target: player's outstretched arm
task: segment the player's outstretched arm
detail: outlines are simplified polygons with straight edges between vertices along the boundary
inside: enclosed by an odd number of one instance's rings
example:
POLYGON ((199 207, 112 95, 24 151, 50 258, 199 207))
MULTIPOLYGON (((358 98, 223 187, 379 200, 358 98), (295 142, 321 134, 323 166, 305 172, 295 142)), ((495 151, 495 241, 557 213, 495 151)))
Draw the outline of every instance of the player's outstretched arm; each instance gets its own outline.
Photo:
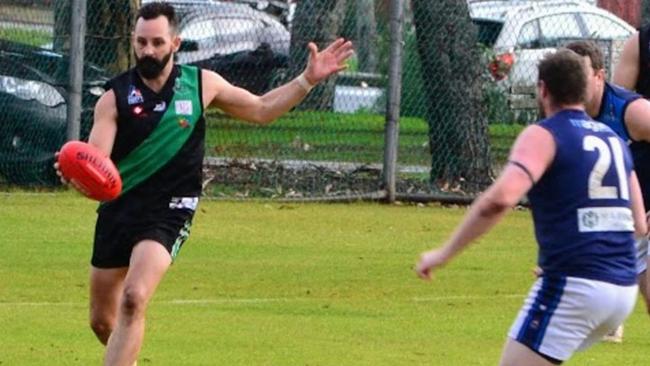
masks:
POLYGON ((203 85, 204 105, 216 107, 233 116, 251 122, 261 124, 268 124, 294 107, 301 102, 313 87, 333 74, 340 72, 347 67, 345 62, 353 54, 352 43, 341 38, 335 41, 323 50, 319 51, 314 42, 308 45, 310 53, 308 63, 303 73, 293 80, 261 96, 257 96, 241 88, 232 85, 216 73, 204 70, 202 76, 203 85))
POLYGON ((422 254, 415 270, 418 276, 423 279, 430 279, 432 271, 444 265, 459 253, 473 241, 491 229, 504 215, 509 209, 517 204, 533 185, 544 173, 554 158, 555 152, 555 143, 551 134, 541 127, 533 125, 525 129, 517 139, 513 147, 509 158, 509 162, 495 182, 476 200, 465 217, 445 245, 440 248, 431 250, 422 254))
POLYGON ((634 90, 639 76, 639 34, 637 32, 626 41, 618 62, 615 66, 612 79, 613 83, 630 90, 634 90))

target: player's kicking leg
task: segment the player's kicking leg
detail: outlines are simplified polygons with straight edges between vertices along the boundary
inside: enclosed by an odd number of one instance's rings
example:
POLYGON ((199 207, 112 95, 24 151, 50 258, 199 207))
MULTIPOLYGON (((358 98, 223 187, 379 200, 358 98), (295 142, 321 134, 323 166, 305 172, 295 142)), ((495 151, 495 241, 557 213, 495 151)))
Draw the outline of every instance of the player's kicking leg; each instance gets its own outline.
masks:
POLYGON ((170 254, 164 246, 154 241, 144 240, 136 245, 133 250, 129 268, 125 279, 117 316, 117 324, 108 342, 104 365, 119 366, 130 366, 135 362, 141 347, 144 335, 145 313, 147 305, 172 261, 170 254))

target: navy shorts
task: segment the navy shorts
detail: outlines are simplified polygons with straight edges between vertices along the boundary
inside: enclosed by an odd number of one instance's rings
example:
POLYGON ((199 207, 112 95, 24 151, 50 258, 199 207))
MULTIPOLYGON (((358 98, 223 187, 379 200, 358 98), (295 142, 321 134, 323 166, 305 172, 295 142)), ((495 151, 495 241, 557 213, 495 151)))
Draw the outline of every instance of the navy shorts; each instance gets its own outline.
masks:
POLYGON ((147 203, 136 200, 125 200, 113 202, 99 208, 96 226, 91 264, 98 268, 116 268, 129 266, 131 254, 135 245, 144 240, 153 240, 163 245, 174 260, 183 244, 189 236, 191 224, 198 202, 198 197, 173 197, 167 200, 161 200, 155 203, 147 203))

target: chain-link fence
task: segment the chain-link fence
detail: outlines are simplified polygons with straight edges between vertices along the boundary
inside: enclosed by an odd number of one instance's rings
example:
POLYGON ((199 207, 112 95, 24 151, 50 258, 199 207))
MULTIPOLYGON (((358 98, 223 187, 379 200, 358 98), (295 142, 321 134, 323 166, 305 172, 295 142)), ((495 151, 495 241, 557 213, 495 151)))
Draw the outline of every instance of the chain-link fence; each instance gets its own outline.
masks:
MULTIPOLYGON (((210 196, 294 198, 381 197, 384 186, 385 122, 391 39, 389 23, 391 16, 389 0, 213 1, 173 1, 179 15, 182 44, 175 61, 216 71, 232 83, 259 95, 295 77, 305 65, 309 40, 323 47, 340 35, 354 41, 356 52, 347 71, 318 86, 300 106, 270 126, 260 127, 237 121, 215 109, 207 112, 205 191, 210 196)), ((399 196, 473 196, 486 187, 505 160, 509 146, 521 128, 537 118, 535 98, 536 63, 544 54, 573 40, 597 39, 606 53, 608 68, 614 61, 624 40, 635 31, 627 22, 584 1, 573 0, 522 1, 404 0, 401 100, 395 188, 399 196)), ((0 168, 0 174, 7 183, 26 185, 54 184, 51 155, 65 142, 67 86, 70 45, 71 0, 41 1, 20 0, 0 3, 0 168)), ((92 121, 92 110, 105 80, 134 65, 129 36, 140 0, 87 0, 84 83, 82 94, 81 139, 86 138, 92 121)))

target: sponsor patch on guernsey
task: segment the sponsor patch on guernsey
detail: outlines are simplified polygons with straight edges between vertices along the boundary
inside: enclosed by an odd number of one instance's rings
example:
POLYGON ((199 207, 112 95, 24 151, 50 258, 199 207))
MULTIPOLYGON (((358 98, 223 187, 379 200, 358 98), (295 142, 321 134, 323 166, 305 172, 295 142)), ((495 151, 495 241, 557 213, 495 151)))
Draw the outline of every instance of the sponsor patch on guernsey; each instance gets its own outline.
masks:
POLYGON ((175 102, 175 110, 177 115, 192 115, 192 111, 193 109, 191 100, 179 100, 175 102))
POLYGON ((142 94, 140 90, 133 85, 129 85, 129 93, 127 98, 128 100, 127 101, 129 105, 139 104, 144 102, 144 99, 142 94))
POLYGON ((634 225, 632 212, 629 208, 623 207, 590 207, 588 208, 581 208, 577 210, 578 220, 578 228, 579 232, 634 232, 634 225))

